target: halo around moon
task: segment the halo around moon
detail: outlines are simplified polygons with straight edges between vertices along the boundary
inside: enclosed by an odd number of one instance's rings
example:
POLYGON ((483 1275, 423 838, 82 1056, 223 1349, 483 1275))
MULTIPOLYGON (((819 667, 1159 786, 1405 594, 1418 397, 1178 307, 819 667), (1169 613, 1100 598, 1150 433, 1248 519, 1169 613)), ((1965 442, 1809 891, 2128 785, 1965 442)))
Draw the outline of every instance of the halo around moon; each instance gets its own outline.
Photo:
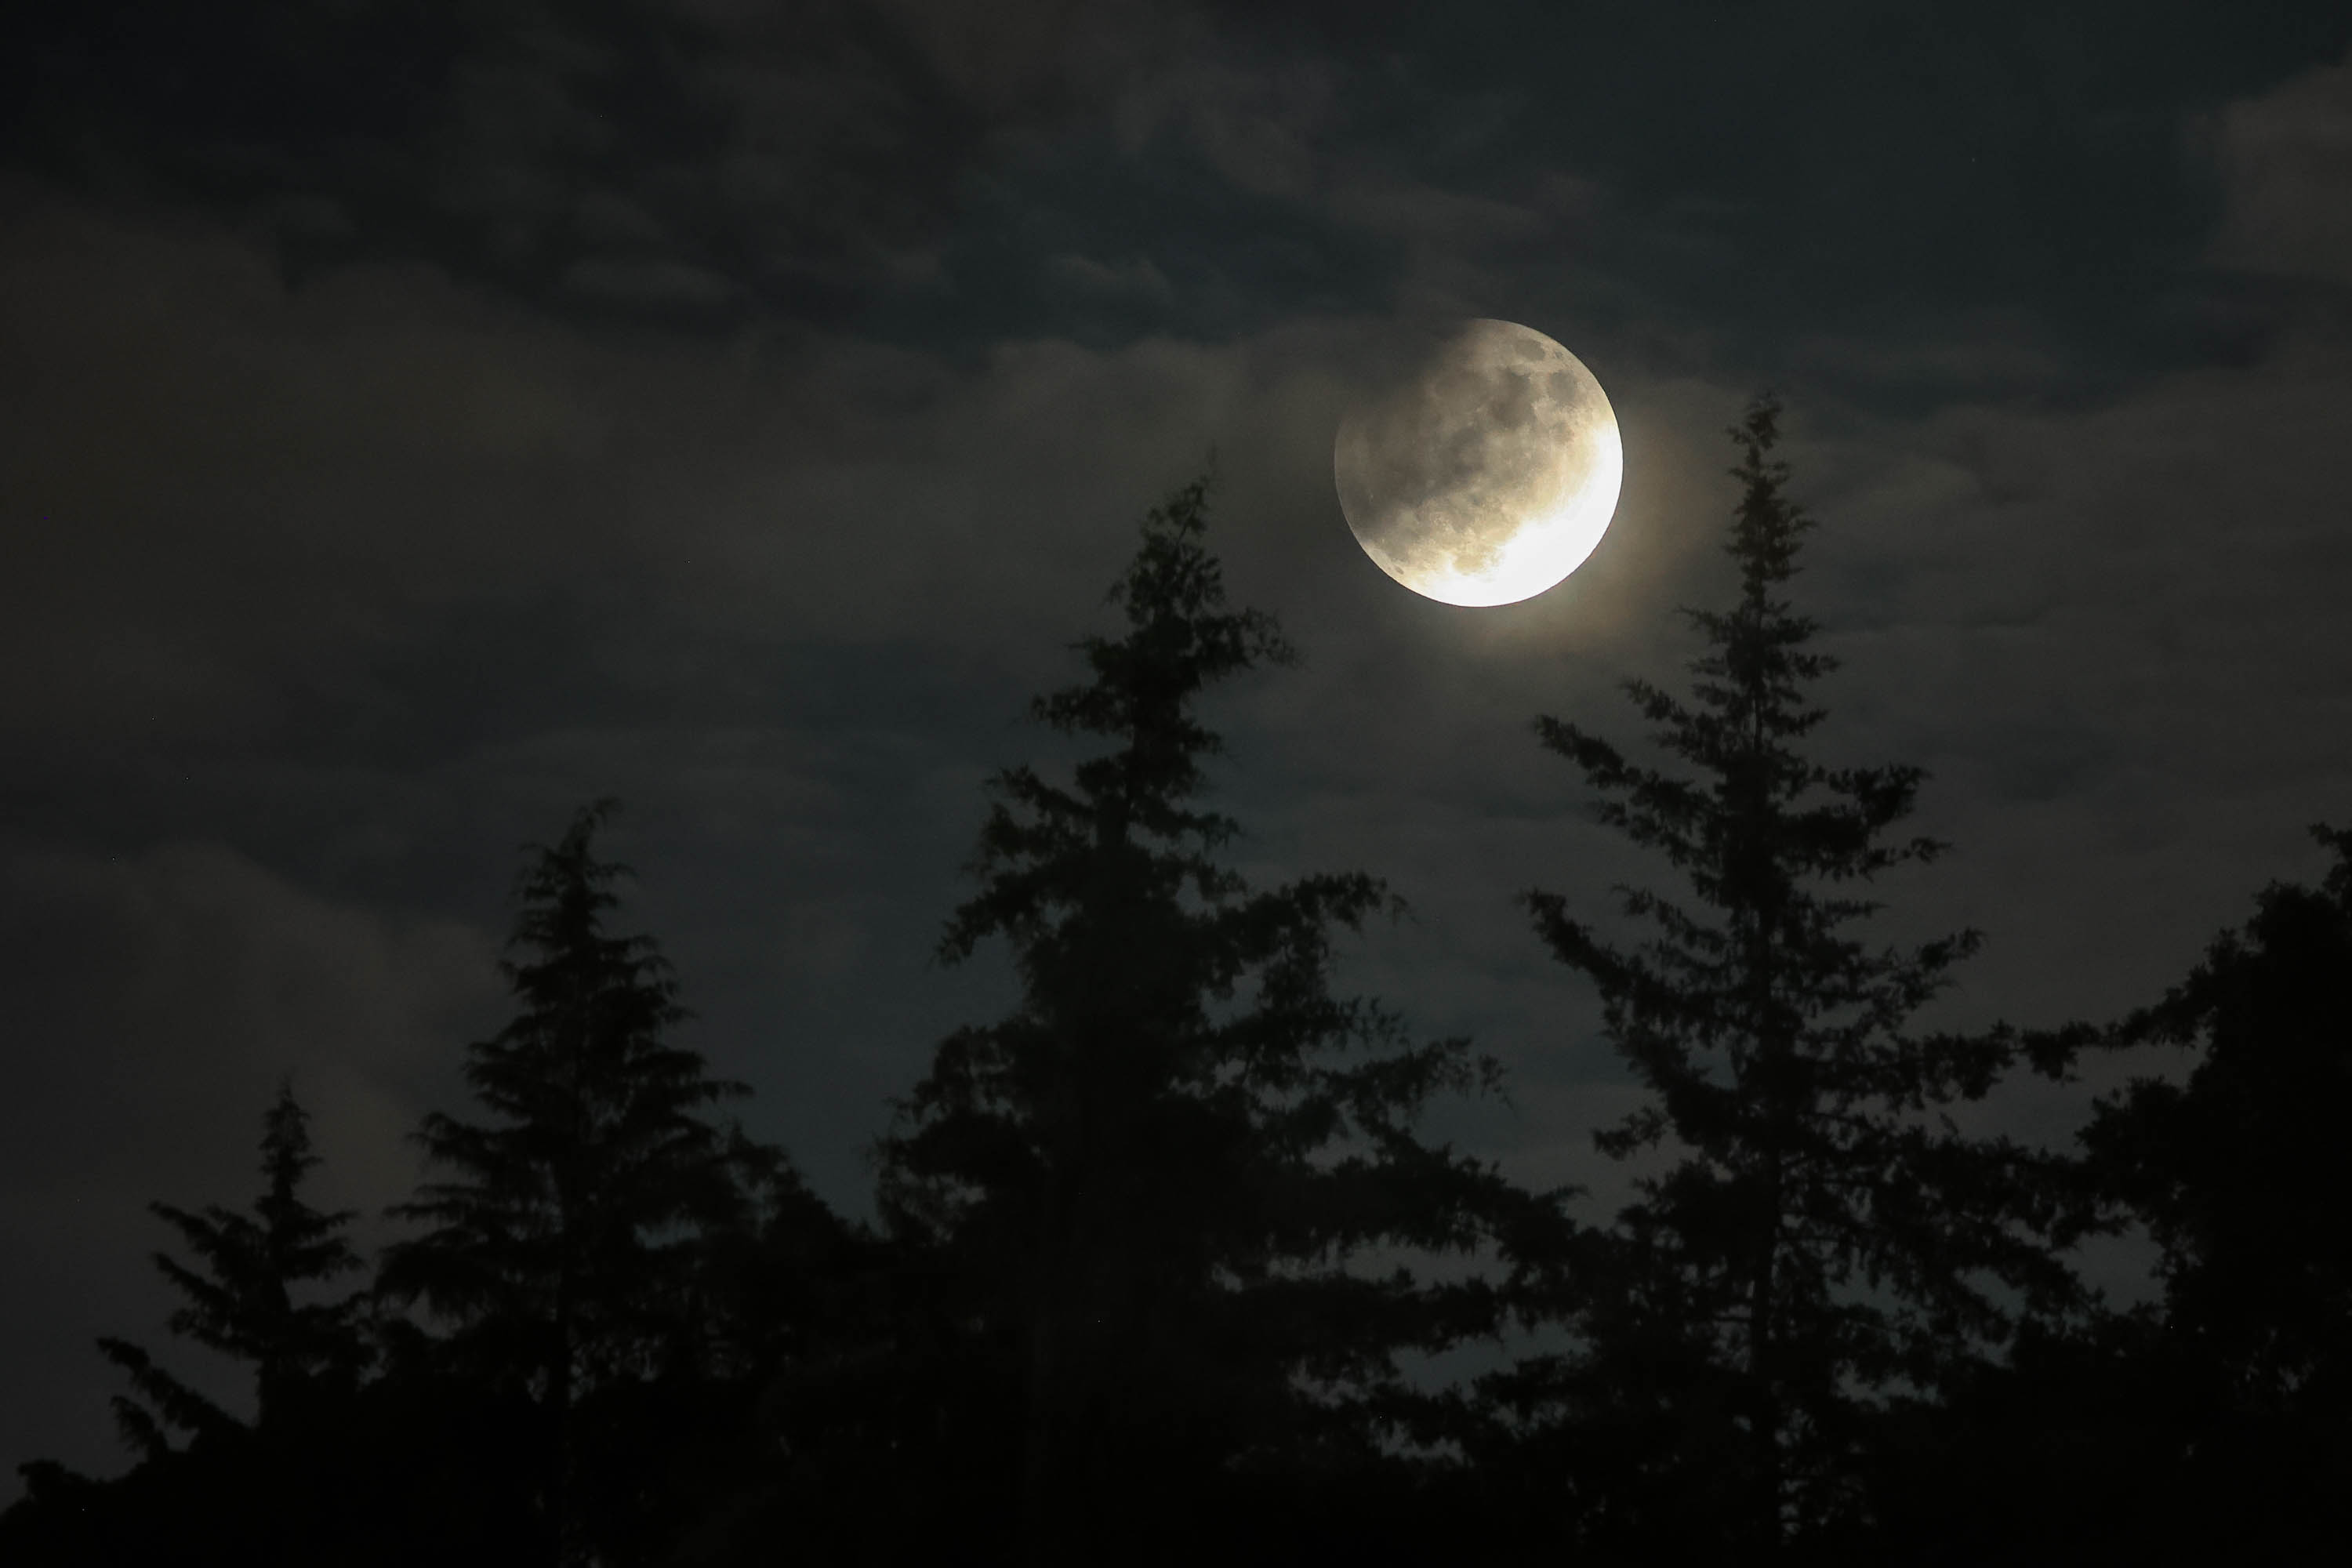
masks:
POLYGON ((1596 379, 1581 362, 1551 338, 1517 323, 1482 318, 1465 322, 1434 339, 1342 417, 1334 444, 1334 475, 1343 514, 1364 552, 1391 578, 1423 595, 1459 606, 1492 606, 1520 601, 1552 588, 1589 558, 1613 516, 1622 480, 1622 447, 1614 411, 1596 379))

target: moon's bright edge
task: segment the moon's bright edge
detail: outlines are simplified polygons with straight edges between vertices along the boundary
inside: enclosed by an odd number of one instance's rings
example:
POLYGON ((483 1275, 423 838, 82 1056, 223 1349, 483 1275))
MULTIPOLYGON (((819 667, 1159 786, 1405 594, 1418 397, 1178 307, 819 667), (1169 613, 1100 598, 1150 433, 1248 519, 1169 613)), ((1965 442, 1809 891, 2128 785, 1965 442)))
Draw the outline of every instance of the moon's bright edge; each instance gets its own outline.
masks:
POLYGON ((1555 586, 1591 555, 1613 515, 1622 482, 1622 446, 1613 409, 1591 370, 1557 342, 1523 325, 1486 319, 1468 321, 1441 340, 1411 371, 1349 410, 1334 441, 1334 472, 1342 510, 1364 551, 1391 577, 1419 594, 1459 606, 1489 606, 1518 602, 1555 586))

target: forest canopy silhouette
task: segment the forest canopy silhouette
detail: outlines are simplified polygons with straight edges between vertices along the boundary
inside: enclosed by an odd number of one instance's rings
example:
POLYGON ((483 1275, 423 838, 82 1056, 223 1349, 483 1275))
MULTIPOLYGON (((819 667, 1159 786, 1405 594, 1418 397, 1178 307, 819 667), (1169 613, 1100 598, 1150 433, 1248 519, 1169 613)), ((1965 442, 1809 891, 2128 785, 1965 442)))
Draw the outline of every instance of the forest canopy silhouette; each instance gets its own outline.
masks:
POLYGON ((1417 1037, 1409 998, 1347 994, 1337 970, 1356 933, 1402 909, 1376 869, 1326 869, 1261 888, 1237 869, 1203 701, 1230 683, 1276 679, 1298 657, 1271 615, 1227 603, 1200 479, 1154 507, 1072 674, 1031 711, 1080 759, 1002 769, 939 957, 1009 956, 1018 994, 941 1038, 875 1149, 877 1219, 845 1220, 726 1113, 745 1094, 677 1037, 692 984, 628 919, 629 873, 602 849, 614 803, 594 802, 524 856, 503 963, 509 1021, 463 1049, 467 1102, 431 1112, 414 1133, 425 1174, 374 1257, 307 1194, 320 1160, 295 1081, 262 1109, 257 1190, 157 1201, 167 1339, 102 1338, 131 1468, 104 1479, 36 1458, 0 1531, 6 1563, 613 1564, 1717 1562, 1860 1563, 2323 1562, 2352 1542, 2352 1152, 2340 1129, 2352 1071, 2352 831, 2315 830, 2328 861, 2315 882, 2273 884, 2176 986, 2125 1018, 1937 1032, 1917 1022, 1984 940, 1975 931, 1890 946, 1873 920, 1946 846, 1903 830, 1926 780, 1918 768, 1835 755, 1816 687, 1832 668, 1798 593, 1815 524, 1794 500, 1769 396, 1733 426, 1732 592, 1688 616, 1701 648, 1682 679, 1628 685, 1638 747, 1590 720, 1534 719, 1534 740, 1654 868, 1648 882, 1611 889, 1556 863, 1517 898, 1531 942, 1589 981, 1640 1102, 1597 1142, 1634 1172, 1632 1201, 1607 1214, 1572 1190, 1531 1190, 1426 1131, 1433 1106, 1509 1089, 1472 1040, 1417 1037), (2169 1051, 2174 1067, 2100 1099, 2069 1144, 2046 1148, 1965 1131, 1966 1108, 2027 1075, 2069 1079, 2092 1053, 2169 1051), (2128 1231, 2154 1244, 2151 1300, 2119 1308, 2082 1279, 2080 1245, 2128 1231), (182 1343, 236 1363, 246 1395, 224 1403, 188 1382, 182 1343), (1464 1351, 1486 1371, 1445 1382, 1423 1369, 1464 1351))

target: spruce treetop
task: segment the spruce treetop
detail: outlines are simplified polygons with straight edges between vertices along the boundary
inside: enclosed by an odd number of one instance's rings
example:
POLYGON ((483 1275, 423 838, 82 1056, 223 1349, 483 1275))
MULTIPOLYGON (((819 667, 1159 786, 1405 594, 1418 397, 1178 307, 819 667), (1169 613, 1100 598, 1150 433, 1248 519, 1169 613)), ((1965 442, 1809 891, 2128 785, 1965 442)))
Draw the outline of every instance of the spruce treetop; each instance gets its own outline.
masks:
MULTIPOLYGON (((344 1233, 353 1213, 319 1210, 305 1201, 299 1189, 319 1161, 309 1138, 308 1118, 287 1080, 265 1113, 260 1165, 264 1187, 247 1213, 211 1205, 196 1212, 157 1201, 149 1209, 178 1232, 194 1265, 157 1251, 152 1261, 183 1300, 167 1321, 172 1332, 249 1366, 254 1374, 258 1424, 267 1426, 308 1388, 357 1376, 366 1359, 358 1327, 358 1299, 324 1300, 317 1288, 362 1266, 344 1233)), ((168 1448, 167 1431, 175 1428, 197 1435, 232 1431, 241 1426, 221 1407, 161 1367, 144 1349, 118 1338, 100 1339, 101 1352, 130 1376, 136 1396, 113 1401, 119 1426, 133 1447, 152 1455, 168 1448)))
POLYGON ((698 1224, 735 1212, 727 1139, 703 1109, 748 1090, 710 1076, 699 1053, 671 1042, 667 1032, 686 1016, 670 968, 652 937, 610 933, 606 921, 627 868, 599 857, 594 838, 615 807, 605 800, 581 809, 555 846, 535 847, 518 886, 518 910, 500 967, 520 1008, 498 1036, 469 1047, 465 1080, 491 1118, 476 1122, 436 1110, 425 1117, 416 1139, 434 1165, 447 1173, 393 1212, 433 1227, 388 1249, 379 1288, 395 1299, 421 1299, 504 1365, 534 1373, 563 1400, 579 1378, 588 1386, 636 1367, 679 1328, 675 1303, 649 1299, 639 1284, 665 1275, 656 1260, 692 1246, 698 1224))
POLYGON ((1070 788, 1055 785, 1026 765, 1003 770, 993 781, 997 797, 971 868, 986 890, 957 910, 941 942, 941 955, 952 961, 968 955, 983 936, 1029 934, 1050 910, 1072 905, 1099 884, 1069 881, 1068 868, 1099 851, 1108 855, 1138 833, 1160 841, 1163 874, 1181 879, 1203 900, 1228 897, 1241 885, 1210 858, 1237 830, 1231 818, 1188 804, 1205 788, 1204 762, 1223 752, 1223 740, 1200 721, 1193 706, 1207 689, 1264 664, 1293 664, 1297 656, 1271 616, 1255 609, 1227 610, 1221 567, 1203 543, 1209 481, 1203 477, 1179 489, 1147 515, 1139 552, 1107 598, 1125 612, 1129 631, 1118 638, 1092 634, 1075 644, 1093 679, 1034 699, 1031 716, 1061 733, 1108 737, 1118 744, 1076 764, 1070 788))

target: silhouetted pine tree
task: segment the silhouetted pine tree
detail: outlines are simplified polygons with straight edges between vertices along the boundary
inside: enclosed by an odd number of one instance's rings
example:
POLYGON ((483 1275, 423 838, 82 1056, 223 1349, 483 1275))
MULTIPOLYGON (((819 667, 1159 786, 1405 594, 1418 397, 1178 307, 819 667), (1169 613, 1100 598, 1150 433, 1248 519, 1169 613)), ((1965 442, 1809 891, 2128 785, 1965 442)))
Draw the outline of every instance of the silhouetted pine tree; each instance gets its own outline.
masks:
MULTIPOLYGON (((1196 804, 1220 742, 1194 712, 1205 689, 1293 653, 1267 615, 1226 608, 1219 567, 1202 543, 1206 481, 1196 481, 1149 514, 1139 552, 1110 595, 1127 616, 1124 634, 1080 641, 1088 679, 1036 700, 1033 714, 1057 731, 1103 742, 1060 783, 1025 765, 1002 772, 973 867, 981 889, 950 921, 940 952, 951 963, 1000 938, 1016 961, 1023 997, 1010 1016, 947 1038, 883 1145, 883 1212, 898 1234, 929 1238, 977 1289, 975 1312, 1002 1349, 1023 1417, 1003 1442, 1019 1454, 1024 1551, 1031 1562, 1123 1563, 1187 1551, 1252 1466, 1370 1463, 1383 1421, 1413 1409, 1391 1361, 1402 1347, 1446 1344, 1491 1320, 1484 1292, 1344 1270, 1349 1253, 1376 1246, 1440 1249, 1471 1246, 1501 1187, 1485 1170, 1416 1140, 1409 1123, 1432 1094, 1482 1087, 1492 1069, 1457 1040, 1408 1047, 1390 1013, 1329 991, 1332 935, 1391 903, 1382 885, 1365 874, 1315 876, 1256 894, 1218 858, 1237 825, 1196 804)), ((1283 1510, 1307 1507, 1304 1468, 1292 1468, 1283 1510)))
POLYGON ((2095 1190, 2116 1212, 2143 1223, 2160 1248, 2161 1335, 2140 1376, 2168 1388, 2186 1459, 2177 1495, 2198 1500, 2206 1550, 2261 1540, 2284 1561, 2352 1547, 2352 1144, 2343 1127, 2352 1102, 2352 831, 2314 829, 2336 859, 2319 887, 2273 884, 2242 931, 2224 931, 2185 981, 2109 1035, 2107 1046, 2175 1045, 2198 1053, 2185 1081, 2141 1079, 2099 1106, 2083 1138, 2095 1190))
POLYGON ((2263 891, 2252 921, 2218 937, 2189 976, 2158 1003, 2107 1028, 2074 1025, 2038 1040, 2054 1068, 2069 1067, 2084 1047, 2178 1047, 2192 1055, 2186 1077, 2142 1078, 2099 1101, 2084 1133, 2077 1226, 2095 1234, 2142 1226, 2157 1244, 2159 1299, 2023 1337, 2006 1364, 1969 1377, 1893 1468, 1889 1533, 1945 1562, 2180 1563, 2335 1562, 2352 1550, 2352 1153, 2341 1131, 2347 1087, 2352 1084, 2352 834, 2316 828, 2336 859, 2319 887, 2275 884, 2263 891))
MULTIPOLYGON (((323 1384, 347 1388, 367 1362, 354 1298, 319 1300, 315 1288, 361 1266, 343 1234, 352 1214, 319 1211, 302 1200, 299 1188, 319 1160, 311 1152, 306 1114, 283 1083, 265 1116, 261 1143, 264 1188, 248 1213, 211 1205, 194 1213, 158 1201, 150 1209, 177 1230, 196 1260, 195 1268, 159 1251, 152 1261, 184 1300, 169 1320, 170 1331, 252 1368, 258 1425, 266 1427, 307 1393, 323 1384)), ((135 1394, 112 1402, 124 1439, 147 1458, 166 1453, 173 1428, 197 1436, 230 1432, 243 1426, 219 1405, 157 1364, 146 1351, 119 1338, 98 1342, 106 1357, 129 1373, 135 1394)))
POLYGON ((1686 700, 1637 680, 1627 688, 1655 738, 1688 772, 1643 767, 1585 729, 1546 716, 1536 722, 1543 744, 1575 763, 1603 796, 1600 817, 1683 874, 1691 898, 1622 889, 1621 909, 1653 932, 1639 947, 1612 946, 1552 891, 1525 895, 1538 930, 1556 955, 1598 985, 1607 1033, 1650 1098, 1597 1143, 1616 1159, 1661 1150, 1665 1168, 1642 1178, 1581 1297, 1583 1353, 1527 1366, 1490 1386, 1524 1418, 1550 1413, 1557 1455, 1590 1470, 1568 1479, 1596 1532, 1753 1551, 1852 1522, 1860 1509, 1853 1461, 1878 1394, 1930 1389, 1971 1352, 2000 1341, 2010 1321, 2002 1287, 2042 1305, 2066 1300, 2071 1278, 2031 1232, 2049 1217, 2041 1163, 2020 1148, 1961 1137, 1943 1108, 1984 1094, 2012 1054, 2009 1038, 1918 1038, 1905 1025, 1979 942, 1972 931, 1906 949, 1871 945, 1853 928, 1877 908, 1858 889, 1883 872, 1935 858, 1942 845, 1890 834, 1911 809, 1922 773, 1913 767, 1832 768, 1802 747, 1824 715, 1807 692, 1836 662, 1811 646, 1817 628, 1782 596, 1811 521, 1785 494, 1786 466, 1773 459, 1779 405, 1761 398, 1733 430, 1744 492, 1727 542, 1741 589, 1727 611, 1688 613, 1706 640, 1686 700))
POLYGON ((2195 970, 2157 1005, 2131 1016, 2106 1042, 2116 1047, 2158 1043, 2193 1048, 2199 1058, 2184 1082, 2137 1079, 2120 1096, 2102 1101, 2084 1138, 2093 1173, 2108 1197, 2145 1221, 2161 1250, 2167 1316, 2174 1330, 2231 1369, 2231 1380, 2249 1406, 2284 1411, 2308 1400, 2334 1401, 2339 1414, 2352 1414, 2352 1142, 2343 1131, 2352 1082, 2352 831, 2314 829, 2337 858, 2319 888, 2273 884, 2243 931, 2221 933, 2195 970))
POLYGON ((542 1413, 548 1439, 539 1487, 556 1552, 568 1563, 590 1554, 589 1511, 615 1499, 591 1495, 583 1479, 583 1405, 599 1394, 656 1379, 698 1376, 711 1351, 705 1246, 712 1233, 742 1225, 748 1198, 738 1180, 740 1151, 703 1110, 743 1088, 711 1077, 699 1053, 670 1043, 666 1033, 684 1016, 667 963, 651 937, 610 935, 605 924, 624 868, 597 858, 593 838, 613 807, 604 802, 580 811, 559 844, 538 850, 520 886, 520 907, 501 967, 522 1009, 495 1038, 470 1046, 466 1079, 491 1119, 476 1123, 435 1111, 416 1136, 432 1163, 447 1173, 393 1212, 434 1227, 387 1249, 378 1286, 388 1299, 420 1301, 451 1328, 444 1358, 483 1380, 526 1392, 542 1413))

